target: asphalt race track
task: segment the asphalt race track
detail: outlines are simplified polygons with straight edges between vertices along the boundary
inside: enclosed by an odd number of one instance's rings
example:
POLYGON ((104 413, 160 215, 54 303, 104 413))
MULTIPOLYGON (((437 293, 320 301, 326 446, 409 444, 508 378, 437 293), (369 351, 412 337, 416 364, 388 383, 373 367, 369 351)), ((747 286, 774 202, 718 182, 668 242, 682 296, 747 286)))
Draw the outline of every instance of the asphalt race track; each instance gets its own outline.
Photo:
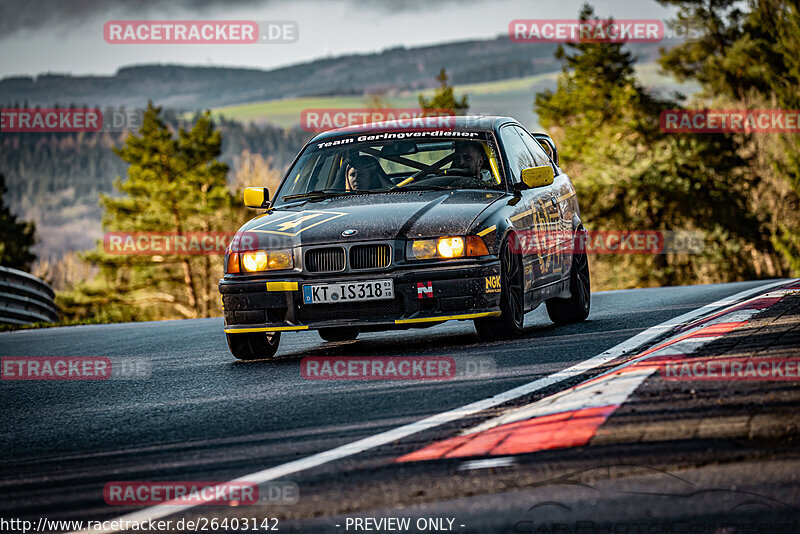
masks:
MULTIPOLYGON (((589 321, 559 328, 550 322, 543 306, 527 316, 525 337, 512 341, 480 343, 471 322, 453 322, 427 329, 365 334, 354 342, 324 343, 315 332, 285 333, 277 357, 270 361, 238 362, 228 353, 220 318, 30 330, 0 334, 0 356, 90 356, 133 357, 149 360, 153 372, 147 379, 95 381, 2 381, 0 395, 4 412, 0 422, 0 516, 93 519, 113 518, 136 510, 131 507, 112 507, 103 503, 103 485, 114 480, 189 480, 226 481, 303 458, 489 397, 585 361, 655 325, 734 294, 769 283, 762 281, 702 286, 642 289, 594 293, 589 321), (302 356, 445 356, 488 359, 495 366, 491 377, 461 377, 443 381, 323 381, 302 379, 299 369, 302 356)), ((300 487, 297 505, 271 508, 271 513, 288 521, 281 530, 346 532, 345 523, 332 518, 343 512, 374 509, 364 491, 398 496, 389 502, 405 502, 434 517, 455 517, 454 532, 478 532, 504 528, 513 533, 530 531, 519 524, 535 503, 549 503, 549 514, 560 514, 563 501, 606 510, 622 502, 620 495, 628 495, 626 514, 636 506, 629 495, 665 476, 651 470, 626 479, 624 488, 608 489, 610 480, 601 480, 590 490, 583 486, 561 487, 544 495, 490 495, 469 502, 469 481, 449 488, 447 471, 438 464, 389 465, 394 457, 414 449, 401 441, 285 477, 300 487), (438 487, 436 503, 403 496, 438 487)), ((736 473, 764 483, 780 479, 766 468, 743 465, 736 473)), ((727 468, 709 466, 693 473, 692 485, 704 480, 721 480, 727 468)), ((465 423, 459 421, 413 437, 412 441, 433 439, 465 423)), ((619 461, 636 456, 636 447, 616 449, 619 461)), ((227 513, 218 507, 186 512, 190 516, 227 513)), ((483 469, 473 483, 486 484, 482 477, 500 475, 483 469)), ((376 507, 372 517, 391 514, 391 508, 376 507)), ((684 459, 693 456, 690 451, 667 451, 684 459)), ((560 383, 537 395, 566 387, 560 383)), ((564 460, 545 455, 543 462, 564 460)), ((777 462, 771 469, 786 473, 777 462)))

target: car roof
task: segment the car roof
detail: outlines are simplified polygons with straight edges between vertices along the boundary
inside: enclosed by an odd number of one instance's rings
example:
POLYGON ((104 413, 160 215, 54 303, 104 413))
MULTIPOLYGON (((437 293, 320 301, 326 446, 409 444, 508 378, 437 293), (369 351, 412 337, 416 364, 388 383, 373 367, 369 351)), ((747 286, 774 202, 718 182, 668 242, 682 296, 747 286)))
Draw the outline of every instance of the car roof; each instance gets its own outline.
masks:
MULTIPOLYGON (((447 129, 456 131, 465 130, 477 130, 492 131, 507 123, 519 123, 514 119, 509 117, 485 115, 470 115, 466 116, 459 116, 441 117, 447 120, 447 129)), ((320 133, 308 142, 311 143, 357 133, 364 134, 383 132, 388 129, 399 130, 397 121, 384 121, 358 125, 354 125, 335 129, 320 133)), ((419 130, 419 127, 413 126, 409 130, 419 130)))

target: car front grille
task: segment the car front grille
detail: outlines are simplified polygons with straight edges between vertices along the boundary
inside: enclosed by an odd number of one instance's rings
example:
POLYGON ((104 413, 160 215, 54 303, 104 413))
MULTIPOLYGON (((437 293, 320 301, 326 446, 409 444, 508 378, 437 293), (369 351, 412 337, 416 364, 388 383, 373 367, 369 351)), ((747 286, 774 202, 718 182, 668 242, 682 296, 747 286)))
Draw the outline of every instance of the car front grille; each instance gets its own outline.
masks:
POLYGON ((383 244, 372 244, 370 245, 355 245, 350 250, 350 265, 352 269, 371 269, 389 267, 391 260, 391 249, 389 245, 383 244))
POLYGON ((404 309, 402 297, 397 295, 393 300, 386 300, 344 303, 303 305, 299 306, 299 321, 304 324, 337 319, 371 319, 375 318, 396 319, 402 316, 404 309))
POLYGON ((315 273, 336 272, 344 270, 345 264, 345 253, 343 247, 332 247, 328 248, 313 249, 306 252, 305 258, 306 268, 309 272, 315 273))

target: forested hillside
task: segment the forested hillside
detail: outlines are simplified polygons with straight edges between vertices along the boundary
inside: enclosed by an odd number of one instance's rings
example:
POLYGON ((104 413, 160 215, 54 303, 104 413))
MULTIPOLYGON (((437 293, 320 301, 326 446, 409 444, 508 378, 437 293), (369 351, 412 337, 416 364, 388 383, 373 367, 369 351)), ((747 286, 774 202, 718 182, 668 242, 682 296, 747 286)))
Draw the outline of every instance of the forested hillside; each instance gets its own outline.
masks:
MULTIPOLYGON (((66 251, 91 248, 101 233, 98 193, 112 193, 112 185, 117 176, 125 176, 126 164, 112 152, 111 147, 120 145, 124 139, 123 133, 5 133, 0 136, 0 172, 5 173, 8 190, 6 198, 13 212, 37 222, 38 245, 35 250, 45 257, 57 256, 66 251)), ((284 169, 311 134, 298 129, 290 130, 269 126, 243 125, 237 122, 223 121, 219 124, 223 137, 223 152, 220 159, 234 169, 238 168, 239 159, 244 151, 270 158, 275 168, 284 169)), ((179 124, 172 113, 172 126, 179 124)))

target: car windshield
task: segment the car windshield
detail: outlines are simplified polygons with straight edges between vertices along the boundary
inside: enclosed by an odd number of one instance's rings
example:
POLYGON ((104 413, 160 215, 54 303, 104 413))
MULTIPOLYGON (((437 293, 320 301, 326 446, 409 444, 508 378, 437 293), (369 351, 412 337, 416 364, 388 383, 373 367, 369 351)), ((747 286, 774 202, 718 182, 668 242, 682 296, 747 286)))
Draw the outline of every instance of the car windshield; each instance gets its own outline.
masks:
POLYGON ((506 190, 499 171, 497 154, 492 137, 486 132, 450 131, 393 132, 352 135, 329 141, 322 141, 309 145, 289 172, 286 179, 275 196, 275 205, 296 201, 359 194, 375 194, 400 190, 432 190, 475 189, 506 190))

